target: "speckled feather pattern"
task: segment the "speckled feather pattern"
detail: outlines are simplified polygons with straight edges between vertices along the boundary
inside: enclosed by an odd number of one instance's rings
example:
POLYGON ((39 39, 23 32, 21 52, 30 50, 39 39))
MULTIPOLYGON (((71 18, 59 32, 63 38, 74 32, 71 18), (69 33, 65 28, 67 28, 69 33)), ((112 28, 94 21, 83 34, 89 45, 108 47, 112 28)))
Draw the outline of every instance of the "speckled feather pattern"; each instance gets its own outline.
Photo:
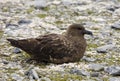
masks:
MULTIPOLYGON (((13 46, 20 48, 29 54, 30 54, 31 57, 36 60, 42 62, 54 63, 58 64, 72 62, 78 61, 83 57, 86 47, 86 40, 84 39, 84 35, 78 36, 73 36, 69 34, 67 35, 51 34, 47 34, 49 35, 38 36, 40 37, 27 39, 20 40, 8 39, 8 41, 10 41, 13 46)), ((72 33, 73 35, 73 32, 72 33)))

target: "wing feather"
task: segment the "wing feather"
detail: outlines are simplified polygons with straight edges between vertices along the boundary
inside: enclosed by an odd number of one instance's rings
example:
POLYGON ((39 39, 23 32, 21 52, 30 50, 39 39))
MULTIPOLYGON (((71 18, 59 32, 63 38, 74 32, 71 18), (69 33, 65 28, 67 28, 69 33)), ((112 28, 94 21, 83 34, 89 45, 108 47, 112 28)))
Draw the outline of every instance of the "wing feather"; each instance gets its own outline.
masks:
POLYGON ((68 48, 69 44, 66 44, 64 43, 68 41, 64 39, 63 41, 63 39, 60 35, 56 34, 48 34, 50 35, 41 36, 35 39, 39 41, 39 45, 34 49, 38 51, 35 52, 39 53, 40 56, 46 56, 48 59, 49 55, 51 58, 56 58, 57 59, 62 58, 66 56, 70 56, 71 55, 67 53, 69 53, 69 51, 72 51, 68 48))

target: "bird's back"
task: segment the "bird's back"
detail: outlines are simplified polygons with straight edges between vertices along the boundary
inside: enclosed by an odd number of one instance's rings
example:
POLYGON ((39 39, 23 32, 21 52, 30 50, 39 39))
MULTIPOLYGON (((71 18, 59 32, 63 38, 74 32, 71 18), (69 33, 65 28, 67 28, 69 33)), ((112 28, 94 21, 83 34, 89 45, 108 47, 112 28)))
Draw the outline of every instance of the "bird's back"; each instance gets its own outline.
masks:
POLYGON ((20 40, 8 39, 8 41, 10 41, 13 46, 20 48, 31 55, 32 57, 33 58, 39 61, 46 62, 60 63, 71 62, 77 61, 83 56, 84 52, 85 49, 82 49, 81 47, 81 49, 77 46, 81 46, 77 44, 74 44, 81 41, 74 41, 74 42, 69 39, 66 37, 62 35, 54 34, 48 34, 50 35, 45 35, 37 37, 38 38, 33 38, 20 40))
MULTIPOLYGON (((72 56, 70 52, 71 52, 74 50, 69 48, 71 44, 71 43, 67 41, 69 40, 62 35, 54 34, 48 34, 50 35, 41 36, 35 39, 39 41, 39 45, 35 48, 37 56, 40 57, 42 58, 40 59, 45 58, 42 60, 44 60, 52 62, 61 63, 67 61, 67 58, 66 60, 62 58, 70 57, 71 59, 71 55, 72 56)), ((75 54, 75 51, 74 52, 75 54)))

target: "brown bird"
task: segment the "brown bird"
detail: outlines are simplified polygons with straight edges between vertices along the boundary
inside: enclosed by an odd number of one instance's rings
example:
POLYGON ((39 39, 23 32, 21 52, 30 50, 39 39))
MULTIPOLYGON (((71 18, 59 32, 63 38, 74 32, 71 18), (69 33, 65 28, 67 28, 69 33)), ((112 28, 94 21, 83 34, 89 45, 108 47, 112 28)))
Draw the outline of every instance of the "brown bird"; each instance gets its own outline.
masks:
POLYGON ((85 30, 85 28, 80 24, 73 24, 69 26, 66 33, 63 35, 57 34, 53 34, 43 35, 36 38, 32 38, 19 40, 12 39, 8 39, 6 40, 10 41, 11 45, 16 47, 20 48, 26 52, 31 56, 31 58, 37 61, 42 62, 52 63, 59 64, 71 62, 75 62, 80 60, 80 58, 82 58, 84 54, 86 47, 86 41, 84 37, 84 33, 85 34, 93 35, 92 32, 85 30))

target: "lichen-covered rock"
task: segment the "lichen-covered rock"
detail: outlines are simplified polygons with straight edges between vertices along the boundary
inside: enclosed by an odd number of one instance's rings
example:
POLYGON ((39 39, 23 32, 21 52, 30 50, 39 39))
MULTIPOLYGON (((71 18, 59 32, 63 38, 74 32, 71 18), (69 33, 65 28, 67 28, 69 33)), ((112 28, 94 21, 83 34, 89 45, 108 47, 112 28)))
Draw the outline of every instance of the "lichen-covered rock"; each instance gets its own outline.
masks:
POLYGON ((104 70, 104 65, 100 64, 90 64, 88 65, 90 70, 96 71, 100 71, 104 70))
POLYGON ((101 46, 97 48, 97 52, 100 53, 106 53, 114 49, 115 47, 115 45, 113 44, 109 44, 107 45, 101 46))
POLYGON ((110 66, 112 67, 107 67, 103 70, 106 72, 110 74, 111 75, 116 76, 120 76, 120 67, 118 66, 110 66))
POLYGON ((114 23, 111 27, 111 28, 116 29, 120 29, 120 21, 118 21, 114 23))

